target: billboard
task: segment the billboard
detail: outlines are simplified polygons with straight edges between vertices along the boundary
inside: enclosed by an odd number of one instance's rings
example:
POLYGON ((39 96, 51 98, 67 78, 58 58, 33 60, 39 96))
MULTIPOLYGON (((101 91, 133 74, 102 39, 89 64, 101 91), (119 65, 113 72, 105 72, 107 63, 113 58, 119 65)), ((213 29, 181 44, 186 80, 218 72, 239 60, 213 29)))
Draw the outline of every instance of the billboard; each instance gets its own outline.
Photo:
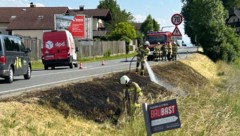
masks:
POLYGON ((72 34, 74 38, 83 39, 92 39, 92 29, 91 25, 92 23, 92 19, 91 17, 87 17, 84 15, 71 15, 55 14, 54 20, 55 22, 55 30, 60 29, 62 29, 69 30, 71 34, 72 34))
POLYGON ((85 23, 84 19, 85 21, 85 16, 81 15, 82 16, 77 15, 76 17, 75 15, 69 27, 69 31, 72 33, 73 37, 83 39, 85 38, 85 23))

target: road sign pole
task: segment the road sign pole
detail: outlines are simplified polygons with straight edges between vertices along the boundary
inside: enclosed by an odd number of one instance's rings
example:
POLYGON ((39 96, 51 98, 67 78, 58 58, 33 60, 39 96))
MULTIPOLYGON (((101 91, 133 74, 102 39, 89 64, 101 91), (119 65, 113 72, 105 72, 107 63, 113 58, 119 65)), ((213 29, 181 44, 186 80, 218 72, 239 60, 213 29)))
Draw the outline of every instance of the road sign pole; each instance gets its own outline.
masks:
POLYGON ((148 107, 147 103, 142 103, 142 108, 144 115, 145 124, 147 133, 147 136, 152 136, 151 127, 149 116, 149 114, 147 110, 147 105, 148 107))

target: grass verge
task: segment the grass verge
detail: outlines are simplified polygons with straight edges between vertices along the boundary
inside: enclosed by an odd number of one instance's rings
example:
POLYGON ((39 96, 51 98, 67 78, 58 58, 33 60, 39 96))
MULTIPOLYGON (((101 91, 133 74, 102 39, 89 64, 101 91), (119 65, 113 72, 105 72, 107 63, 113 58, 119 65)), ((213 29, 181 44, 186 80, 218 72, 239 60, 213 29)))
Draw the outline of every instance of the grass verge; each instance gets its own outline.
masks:
MULTIPOLYGON (((192 67, 198 67, 199 73, 206 77, 210 83, 202 88, 198 88, 194 86, 191 86, 191 90, 186 97, 178 97, 174 95, 170 95, 163 97, 148 99, 147 103, 151 104, 151 103, 173 99, 177 99, 178 106, 181 123, 182 124, 181 128, 155 134, 153 135, 170 136, 185 136, 189 135, 200 136, 236 136, 240 135, 240 128, 239 124, 240 120, 240 83, 238 64, 234 64, 233 69, 228 65, 222 62, 214 64, 206 59, 200 59, 198 55, 196 60, 189 59, 190 62, 184 64, 191 64, 192 67), (200 64, 193 64, 193 62, 199 63, 197 60, 202 60, 200 64), (218 82, 215 82, 216 78, 211 78, 214 74, 217 78, 218 82), (208 75, 209 72, 212 75, 208 75)), ((54 136, 57 135, 68 135, 73 136, 77 135, 90 136, 124 136, 128 135, 133 136, 145 136, 146 132, 145 125, 141 109, 136 112, 134 120, 131 122, 126 122, 123 120, 120 124, 116 126, 107 121, 103 123, 97 123, 78 116, 70 116, 66 117, 55 109, 46 105, 40 105, 34 101, 32 103, 30 100, 22 102, 13 101, 9 102, 0 102, 0 129, 1 135, 7 136, 28 135, 54 136)), ((61 96, 57 96, 58 99, 61 96)))

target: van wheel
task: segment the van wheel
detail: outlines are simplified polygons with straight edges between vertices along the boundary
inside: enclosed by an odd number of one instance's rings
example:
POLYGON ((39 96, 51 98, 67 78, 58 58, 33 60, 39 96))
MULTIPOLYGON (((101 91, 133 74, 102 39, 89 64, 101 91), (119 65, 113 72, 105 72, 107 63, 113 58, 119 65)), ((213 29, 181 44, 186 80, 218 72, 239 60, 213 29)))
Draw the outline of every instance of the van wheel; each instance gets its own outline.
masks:
POLYGON ((53 69, 55 69, 55 66, 50 67, 53 69))
POLYGON ((73 63, 70 63, 69 66, 71 70, 73 67, 73 63))
POLYGON ((14 73, 12 67, 10 67, 9 72, 9 76, 5 78, 5 81, 8 83, 12 83, 14 78, 14 73))
POLYGON ((29 65, 28 68, 27 72, 24 76, 24 79, 30 79, 31 77, 31 67, 29 65))
POLYGON ((75 68, 79 66, 78 65, 76 62, 74 65, 75 68))
POLYGON ((47 70, 48 70, 48 66, 46 65, 44 65, 44 69, 47 70))

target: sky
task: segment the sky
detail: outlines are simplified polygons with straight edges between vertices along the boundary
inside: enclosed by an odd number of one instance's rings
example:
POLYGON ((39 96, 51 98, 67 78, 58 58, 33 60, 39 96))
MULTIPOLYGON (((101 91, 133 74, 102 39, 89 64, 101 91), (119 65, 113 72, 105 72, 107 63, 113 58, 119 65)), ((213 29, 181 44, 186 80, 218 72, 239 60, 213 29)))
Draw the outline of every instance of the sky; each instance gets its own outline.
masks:
MULTIPOLYGON (((173 31, 175 27, 171 22, 171 18, 173 14, 180 13, 181 11, 182 5, 181 0, 117 0, 117 3, 121 9, 121 10, 125 9, 127 12, 131 12, 134 17, 134 21, 139 22, 143 22, 149 14, 150 15, 160 24, 160 27, 166 27, 162 30, 165 31, 173 31)), ((85 9, 95 9, 99 3, 100 0, 0 0, 0 7, 28 7, 32 1, 37 7, 68 7, 72 9, 78 9, 80 5, 81 6, 84 6, 85 9)), ((183 41, 186 43, 190 43, 190 40, 188 36, 184 34, 184 28, 183 21, 178 27, 183 37, 183 41)))

